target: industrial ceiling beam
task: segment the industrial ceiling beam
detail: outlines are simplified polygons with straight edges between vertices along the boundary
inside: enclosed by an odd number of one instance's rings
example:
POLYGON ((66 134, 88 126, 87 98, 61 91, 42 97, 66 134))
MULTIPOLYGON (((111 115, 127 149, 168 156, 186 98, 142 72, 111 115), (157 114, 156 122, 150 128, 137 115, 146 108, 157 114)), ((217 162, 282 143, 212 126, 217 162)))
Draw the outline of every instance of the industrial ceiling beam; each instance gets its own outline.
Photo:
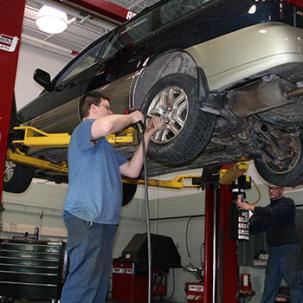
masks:
POLYGON ((115 24, 120 24, 128 20, 136 14, 123 7, 108 1, 104 0, 72 0, 74 1, 68 0, 53 0, 53 1, 89 14, 97 17, 104 20, 111 22, 115 24))

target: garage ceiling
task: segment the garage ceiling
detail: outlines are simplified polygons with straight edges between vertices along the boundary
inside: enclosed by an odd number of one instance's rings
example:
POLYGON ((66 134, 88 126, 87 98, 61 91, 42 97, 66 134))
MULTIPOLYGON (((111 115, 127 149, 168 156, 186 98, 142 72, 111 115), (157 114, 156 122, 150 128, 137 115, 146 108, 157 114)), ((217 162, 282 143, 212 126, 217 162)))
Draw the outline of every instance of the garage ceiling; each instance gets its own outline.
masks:
MULTIPOLYGON (((22 40, 25 43, 51 51, 71 56, 80 51, 89 44, 115 27, 116 25, 91 15, 69 8, 47 0, 27 0, 26 3, 24 18, 22 40), (70 24, 67 30, 60 34, 50 35, 39 30, 35 23, 36 16, 40 8, 45 4, 58 7, 67 13, 70 24)), ((143 9, 159 1, 160 0, 110 0, 110 2, 121 6, 138 14, 143 9)))

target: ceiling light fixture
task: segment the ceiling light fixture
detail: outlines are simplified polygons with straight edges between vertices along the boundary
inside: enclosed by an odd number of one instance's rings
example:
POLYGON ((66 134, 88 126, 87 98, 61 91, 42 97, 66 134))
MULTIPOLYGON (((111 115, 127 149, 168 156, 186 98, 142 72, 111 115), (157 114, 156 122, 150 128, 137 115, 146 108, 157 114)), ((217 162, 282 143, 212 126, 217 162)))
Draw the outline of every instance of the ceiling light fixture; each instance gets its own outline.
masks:
POLYGON ((50 34, 57 34, 62 32, 67 29, 68 23, 67 14, 64 12, 55 8, 48 6, 44 5, 39 11, 36 18, 36 23, 38 27, 40 30, 50 34))

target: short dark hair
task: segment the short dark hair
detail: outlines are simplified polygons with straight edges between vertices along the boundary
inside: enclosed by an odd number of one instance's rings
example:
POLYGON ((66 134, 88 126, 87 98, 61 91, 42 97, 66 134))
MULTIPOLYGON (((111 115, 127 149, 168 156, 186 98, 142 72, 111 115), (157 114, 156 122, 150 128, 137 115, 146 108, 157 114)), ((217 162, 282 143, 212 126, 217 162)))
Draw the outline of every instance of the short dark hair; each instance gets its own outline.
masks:
POLYGON ((79 102, 79 112, 80 120, 81 120, 89 115, 89 110, 92 104, 97 105, 99 105, 102 99, 110 101, 107 97, 103 95, 99 92, 91 92, 82 96, 79 102))

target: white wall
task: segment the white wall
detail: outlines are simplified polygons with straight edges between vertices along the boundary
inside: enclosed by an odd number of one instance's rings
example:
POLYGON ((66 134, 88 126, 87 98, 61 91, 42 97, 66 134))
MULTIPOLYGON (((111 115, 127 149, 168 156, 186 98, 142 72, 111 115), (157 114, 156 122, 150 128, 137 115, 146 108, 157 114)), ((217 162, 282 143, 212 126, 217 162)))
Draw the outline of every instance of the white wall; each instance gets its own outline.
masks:
MULTIPOLYGON (((10 236, 15 235, 22 236, 26 231, 31 235, 37 225, 40 229, 40 233, 43 238, 60 238, 64 239, 66 236, 66 230, 62 218, 62 213, 66 189, 66 185, 44 184, 37 184, 33 183, 25 193, 21 194, 3 193, 3 203, 5 210, 2 214, 1 222, 2 226, 2 233, 10 236)), ((136 232, 142 232, 145 228, 145 222, 141 217, 142 208, 140 200, 135 200, 128 205, 122 208, 121 219, 115 244, 114 257, 120 256, 122 250, 136 232)))
POLYGON ((33 80, 34 71, 38 68, 42 69, 50 73, 52 79, 67 63, 72 57, 61 55, 48 51, 31 46, 31 45, 22 43, 20 48, 17 71, 15 89, 17 109, 19 109, 39 95, 43 88, 33 80))

